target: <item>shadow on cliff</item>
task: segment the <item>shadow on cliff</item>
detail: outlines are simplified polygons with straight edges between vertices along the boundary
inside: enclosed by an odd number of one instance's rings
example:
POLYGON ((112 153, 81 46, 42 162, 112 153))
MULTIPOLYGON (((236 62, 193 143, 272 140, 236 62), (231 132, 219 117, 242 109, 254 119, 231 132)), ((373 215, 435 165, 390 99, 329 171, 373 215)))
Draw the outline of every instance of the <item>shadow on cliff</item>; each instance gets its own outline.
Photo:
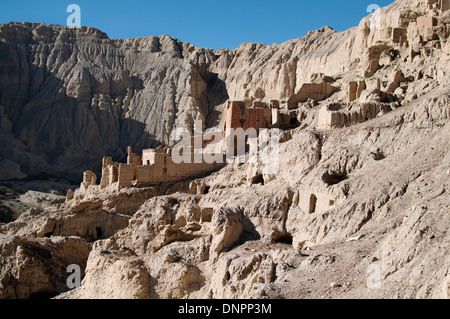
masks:
POLYGON ((202 103, 206 104, 206 114, 205 118, 207 128, 215 127, 219 125, 221 121, 223 112, 223 105, 229 98, 225 82, 219 78, 217 73, 207 72, 207 74, 203 77, 207 84, 207 87, 204 94, 202 98, 205 101, 202 103))
POLYGON ((234 248, 243 244, 248 241, 253 241, 262 239, 261 238, 261 236, 258 231, 257 231, 255 226, 249 217, 244 213, 243 214, 243 224, 244 230, 239 239, 233 248, 234 248))
MULTIPOLYGON (((163 144, 146 131, 146 125, 134 119, 124 117, 124 112, 122 108, 114 104, 118 99, 125 99, 128 88, 117 88, 111 79, 111 88, 109 94, 104 93, 104 101, 95 105, 92 101, 95 95, 103 94, 100 88, 103 83, 94 83, 88 95, 80 91, 78 97, 69 96, 65 93, 67 84, 52 73, 48 71, 38 83, 31 83, 28 91, 21 92, 19 83, 0 86, 1 105, 5 107, 5 116, 14 124, 8 133, 14 138, 0 150, 0 158, 20 164, 20 169, 32 179, 41 176, 56 177, 65 179, 73 183, 79 183, 82 179, 82 173, 86 170, 93 170, 98 176, 101 172, 102 156, 109 156, 118 161, 123 161, 126 157, 126 147, 131 145, 136 153, 146 148, 159 146, 163 144), (16 98, 16 94, 20 94, 20 98, 16 98), (34 88, 39 85, 39 89, 34 88)), ((143 88, 142 80, 132 76, 132 90, 139 90, 143 88)), ((37 66, 31 65, 29 75, 41 72, 37 66)), ((93 84, 93 78, 88 81, 93 84)))

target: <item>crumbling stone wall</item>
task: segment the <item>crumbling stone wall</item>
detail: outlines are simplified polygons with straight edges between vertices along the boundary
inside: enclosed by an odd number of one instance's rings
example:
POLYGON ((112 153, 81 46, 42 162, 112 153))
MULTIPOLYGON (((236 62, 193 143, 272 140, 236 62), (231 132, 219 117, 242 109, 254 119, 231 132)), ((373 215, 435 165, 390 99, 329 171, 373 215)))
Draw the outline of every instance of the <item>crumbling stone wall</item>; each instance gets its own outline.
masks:
POLYGON ((351 102, 357 99, 361 96, 362 91, 363 91, 367 88, 365 80, 360 80, 362 81, 353 81, 349 82, 349 102, 351 102))
POLYGON ((95 185, 97 180, 97 176, 91 171, 85 171, 83 175, 83 182, 86 186, 95 185))
POLYGON ((133 181, 136 180, 137 174, 137 166, 133 164, 120 164, 119 168, 118 177, 118 188, 120 189, 125 187, 129 187, 133 185, 133 181))
POLYGON ((139 155, 135 154, 132 152, 132 148, 129 146, 127 149, 128 156, 127 159, 127 164, 138 165, 142 165, 141 157, 139 155))
MULTIPOLYGON (((236 129, 241 128, 245 131, 250 128, 254 128, 257 133, 263 128, 289 128, 291 124, 292 111, 281 109, 279 100, 271 100, 269 104, 261 101, 254 101, 250 107, 246 107, 245 101, 229 101, 225 104, 223 129, 224 137, 227 129, 236 129)), ((204 148, 207 145, 203 145, 204 148)), ((226 144, 224 140, 224 145, 226 144)))
POLYGON ((344 109, 337 109, 332 105, 326 105, 320 109, 318 118, 318 122, 317 127, 321 129, 327 129, 343 127, 352 125, 364 122, 371 119, 375 118, 381 111, 386 112, 390 111, 386 105, 378 103, 369 103, 362 103, 354 107, 351 111, 344 109))
POLYGON ((293 95, 288 99, 287 104, 289 109, 298 107, 298 103, 305 102, 309 99, 314 99, 312 100, 320 101, 324 100, 334 94, 338 89, 338 88, 328 83, 304 83, 298 93, 293 95))
POLYGON ((113 183, 117 182, 118 180, 118 173, 119 163, 114 163, 111 157, 104 157, 102 161, 102 175, 100 183, 100 186, 102 189, 107 187, 113 183))
MULTIPOLYGON (((266 103, 255 101, 252 106, 253 107, 247 108, 244 102, 240 101, 228 101, 225 106, 225 129, 233 129, 242 128, 245 130, 252 128, 256 129, 257 131, 262 128, 269 128, 272 124, 272 111, 277 109, 272 109, 268 108, 266 103)), ((272 103, 272 105, 277 105, 276 103, 272 103)))
POLYGON ((202 176, 221 167, 223 163, 207 163, 203 161, 200 163, 194 163, 194 154, 190 154, 191 159, 190 163, 175 163, 169 153, 165 153, 152 165, 145 165, 137 167, 137 186, 139 187, 157 184, 167 182, 174 182, 202 176))
POLYGON ((334 206, 336 198, 329 194, 319 192, 319 193, 315 192, 311 192, 306 190, 299 191, 297 199, 298 203, 297 204, 300 209, 305 212, 309 214, 320 214, 328 210, 334 206))
MULTIPOLYGON (((105 188, 110 186, 116 184, 119 190, 123 188, 135 186, 139 187, 155 185, 168 182, 175 182, 203 176, 223 166, 224 160, 220 163, 208 163, 203 160, 199 163, 195 163, 194 154, 190 154, 190 162, 175 163, 171 158, 171 154, 168 148, 159 148, 155 150, 152 149, 144 150, 142 158, 146 165, 140 165, 141 161, 136 164, 125 164, 113 162, 111 158, 103 158, 102 176, 100 184, 100 188, 105 188)), ((136 160, 137 156, 130 151, 131 156, 136 160)), ((128 158, 127 163, 133 162, 128 158)))

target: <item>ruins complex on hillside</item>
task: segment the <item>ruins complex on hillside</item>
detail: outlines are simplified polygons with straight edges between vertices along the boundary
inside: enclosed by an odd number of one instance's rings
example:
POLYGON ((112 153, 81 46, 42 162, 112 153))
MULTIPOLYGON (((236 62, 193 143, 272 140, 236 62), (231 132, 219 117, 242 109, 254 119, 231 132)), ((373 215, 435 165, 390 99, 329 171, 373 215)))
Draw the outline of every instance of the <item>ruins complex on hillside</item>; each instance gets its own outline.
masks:
POLYGON ((103 158, 102 169, 102 175, 100 183, 100 188, 105 188, 116 183, 119 191, 121 188, 135 186, 140 187, 161 184, 159 183, 174 182, 202 176, 217 169, 222 166, 222 163, 205 163, 207 162, 196 163, 193 160, 189 163, 175 163, 171 156, 171 150, 168 148, 144 149, 141 156, 132 153, 131 147, 128 147, 128 156, 126 164, 114 162, 110 157, 103 158))
MULTIPOLYGON (((307 33, 304 37, 277 44, 244 43, 233 50, 201 48, 168 36, 122 39, 111 39, 99 29, 16 22, 0 25, 0 299, 343 299, 433 299, 450 298, 450 142, 450 0, 394 0, 388 7, 354 5, 361 14, 373 10, 355 27, 340 33, 327 26, 307 33), (66 201, 61 194, 83 175, 83 182, 74 190, 67 190, 66 201)), ((180 307, 177 313, 189 313, 187 307, 180 307)))
MULTIPOLYGON (((126 187, 142 187, 187 180, 204 176, 223 167, 224 161, 209 163, 202 158, 200 162, 193 159, 196 152, 210 152, 206 146, 219 142, 223 144, 221 149, 224 157, 227 149, 226 131, 241 129, 245 131, 253 129, 258 133, 260 129, 269 129, 273 128, 288 129, 298 126, 301 115, 301 107, 314 108, 318 103, 330 97, 341 89, 323 81, 329 78, 321 74, 314 74, 314 80, 319 79, 320 83, 305 83, 296 95, 295 94, 281 104, 276 100, 272 100, 268 103, 258 100, 249 105, 242 101, 226 101, 224 109, 224 120, 221 128, 222 136, 222 141, 209 141, 202 138, 200 150, 195 149, 191 142, 190 155, 191 160, 177 163, 173 160, 172 155, 173 150, 167 147, 154 149, 144 149, 141 156, 133 153, 130 146, 127 150, 127 163, 114 162, 111 157, 104 157, 102 161, 102 174, 99 185, 101 189, 114 185, 119 190, 126 187)), ((322 106, 317 110, 318 116, 316 127, 320 129, 328 129, 360 123, 376 117, 381 112, 387 112, 391 110, 389 104, 376 102, 360 103, 356 101, 364 90, 371 89, 372 93, 383 99, 398 87, 402 81, 407 80, 400 70, 393 77, 385 93, 381 91, 380 81, 368 81, 364 80, 347 83, 348 105, 344 103, 329 103, 322 106), (352 110, 347 107, 354 104, 352 110)), ((97 178, 93 172, 88 171, 84 173, 82 185, 85 189, 97 183, 97 178)), ((236 152, 237 141, 234 141, 234 147, 236 152)))
MULTIPOLYGON (((381 78, 375 74, 380 67, 391 62, 398 53, 392 50, 390 55, 386 55, 388 48, 384 43, 371 47, 367 57, 365 57, 367 68, 360 76, 350 80, 330 77, 322 73, 313 73, 309 83, 304 83, 297 92, 284 101, 272 100, 265 102, 261 98, 242 101, 227 101, 224 106, 222 130, 222 141, 222 152, 225 157, 227 145, 226 132, 231 129, 255 130, 276 128, 285 129, 297 127, 304 117, 304 112, 312 111, 317 113, 315 125, 316 129, 332 129, 364 122, 394 109, 400 105, 396 97, 404 95, 403 87, 421 77, 421 74, 404 74, 402 70, 396 70, 390 75, 381 78), (341 92, 337 100, 327 100, 337 92, 341 92)), ((144 149, 141 156, 134 154, 129 146, 127 163, 114 162, 111 157, 104 157, 102 161, 102 174, 100 182, 101 189, 114 185, 119 190, 126 187, 141 187, 187 180, 204 176, 222 167, 225 161, 209 163, 203 159, 199 162, 194 160, 178 163, 173 160, 173 150, 168 148, 144 149)), ((428 54, 421 47, 425 42, 435 43, 437 20, 430 11, 430 15, 418 17, 416 22, 410 22, 407 28, 393 28, 388 36, 399 50, 409 46, 411 53, 408 58, 413 60, 417 56, 428 54)), ((84 173, 82 187, 86 188, 97 183, 97 177, 90 170, 84 173)), ((450 1, 428 1, 431 10, 448 10, 450 1)), ((189 157, 193 158, 196 152, 210 152, 205 148, 213 141, 206 141, 202 136, 201 150, 191 147, 189 157)), ((236 141, 234 145, 236 153, 236 141)))
MULTIPOLYGON (((127 164, 114 162, 111 157, 104 157, 102 161, 102 173, 100 184, 101 189, 114 185, 119 190, 126 187, 142 187, 187 180, 204 176, 222 167, 225 160, 218 162, 209 163, 202 158, 201 162, 194 160, 195 152, 210 152, 206 147, 214 141, 210 141, 202 140, 201 149, 196 151, 191 143, 190 161, 175 162, 172 156, 173 150, 168 148, 144 149, 141 156, 133 153, 130 146, 127 150, 127 164)), ((258 132, 261 128, 290 127, 290 114, 280 112, 278 101, 273 101, 269 104, 255 101, 250 107, 246 107, 244 102, 238 101, 227 101, 224 114, 225 120, 222 129, 224 142, 226 138, 225 133, 227 129, 237 129, 242 128, 244 131, 252 127, 258 132)), ((97 178, 93 172, 85 171, 83 178, 82 187, 86 188, 97 184, 97 178)), ((225 156, 226 147, 222 147, 222 152, 225 156)), ((215 141, 220 143, 223 141, 215 141)))

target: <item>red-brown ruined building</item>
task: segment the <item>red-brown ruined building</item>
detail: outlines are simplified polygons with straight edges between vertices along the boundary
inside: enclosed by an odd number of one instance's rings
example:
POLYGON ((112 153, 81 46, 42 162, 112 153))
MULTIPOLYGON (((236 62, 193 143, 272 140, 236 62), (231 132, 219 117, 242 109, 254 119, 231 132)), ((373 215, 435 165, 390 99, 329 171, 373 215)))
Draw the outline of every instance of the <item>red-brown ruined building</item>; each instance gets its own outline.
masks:
POLYGON ((248 138, 254 134, 258 136, 261 129, 278 128, 282 127, 286 128, 290 126, 291 114, 289 113, 282 113, 280 109, 280 104, 278 100, 273 100, 268 103, 258 101, 254 101, 252 105, 248 107, 243 101, 227 101, 224 109, 223 140, 224 150, 234 146, 234 156, 241 152, 247 152, 249 149, 248 138), (243 133, 245 137, 244 145, 239 145, 237 138, 243 133), (242 129, 244 132, 238 133, 238 129, 242 129), (230 138, 235 140, 230 140, 230 138))
POLYGON ((260 102, 255 101, 251 107, 246 107, 244 102, 240 101, 227 101, 225 108, 224 114, 225 118, 224 132, 226 132, 226 129, 235 129, 240 128, 244 129, 244 131, 250 128, 253 128, 257 131, 262 128, 268 128, 273 126, 273 122, 272 109, 268 107, 266 103, 260 102))
MULTIPOLYGON (((196 163, 193 157, 194 153, 190 153, 191 161, 188 163, 175 163, 172 158, 171 150, 167 148, 147 149, 142 151, 142 157, 133 153, 130 146, 128 150, 127 164, 113 162, 111 158, 103 158, 102 175, 100 183, 100 188, 105 188, 115 184, 119 190, 125 187, 137 186, 138 187, 157 185, 161 183, 175 182, 203 176, 223 166, 223 163, 208 163, 204 162, 196 163)), ((96 184, 86 180, 84 182, 87 186, 96 184)))
MULTIPOLYGON (((140 187, 161 184, 159 183, 175 182, 203 176, 222 167, 225 161, 209 163, 204 160, 196 162, 195 157, 196 153, 195 140, 199 144, 200 150, 209 152, 217 145, 225 141, 212 140, 203 136, 191 136, 191 147, 188 151, 191 162, 175 163, 172 157, 173 150, 167 148, 147 149, 142 151, 142 156, 133 153, 131 147, 126 148, 128 155, 126 164, 114 162, 110 157, 103 158, 102 173, 100 184, 101 189, 114 185, 119 189, 134 186, 140 187), (213 148, 207 150, 208 146, 212 146, 213 148)), ((289 118, 280 113, 279 101, 271 101, 269 105, 263 102, 255 101, 251 107, 245 107, 245 102, 233 101, 227 101, 224 112, 225 122, 223 129, 223 138, 227 129, 237 129, 241 128, 245 131, 251 128, 255 129, 257 135, 262 128, 270 128, 285 125, 284 122, 289 122, 289 118)), ((95 185, 95 181, 87 180, 82 183, 86 186, 95 185)), ((217 153, 213 150, 212 153, 217 153)))

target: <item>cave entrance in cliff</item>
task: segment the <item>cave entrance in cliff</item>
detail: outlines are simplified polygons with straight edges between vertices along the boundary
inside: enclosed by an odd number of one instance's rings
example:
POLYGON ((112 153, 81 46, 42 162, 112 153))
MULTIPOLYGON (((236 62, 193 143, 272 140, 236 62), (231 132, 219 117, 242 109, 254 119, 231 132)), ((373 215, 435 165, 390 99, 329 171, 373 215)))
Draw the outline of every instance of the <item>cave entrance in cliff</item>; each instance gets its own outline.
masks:
POLYGON ((294 128, 299 127, 301 123, 300 122, 296 114, 294 113, 290 115, 289 122, 289 126, 290 128, 294 128))
POLYGON ((251 182, 250 180, 251 185, 260 184, 264 185, 264 176, 262 174, 258 174, 251 178, 251 182))
POLYGON ((103 231, 101 227, 96 227, 96 237, 99 238, 103 236, 103 231))
POLYGON ((322 180, 329 186, 333 186, 332 185, 338 184, 343 181, 347 179, 348 179, 348 177, 346 173, 327 172, 322 176, 322 180))
POLYGON ((309 214, 311 214, 315 212, 317 203, 317 197, 313 194, 312 193, 310 197, 309 208, 309 214))
POLYGON ((292 245, 293 243, 293 238, 291 234, 287 233, 275 240, 276 243, 281 243, 289 245, 292 245))

